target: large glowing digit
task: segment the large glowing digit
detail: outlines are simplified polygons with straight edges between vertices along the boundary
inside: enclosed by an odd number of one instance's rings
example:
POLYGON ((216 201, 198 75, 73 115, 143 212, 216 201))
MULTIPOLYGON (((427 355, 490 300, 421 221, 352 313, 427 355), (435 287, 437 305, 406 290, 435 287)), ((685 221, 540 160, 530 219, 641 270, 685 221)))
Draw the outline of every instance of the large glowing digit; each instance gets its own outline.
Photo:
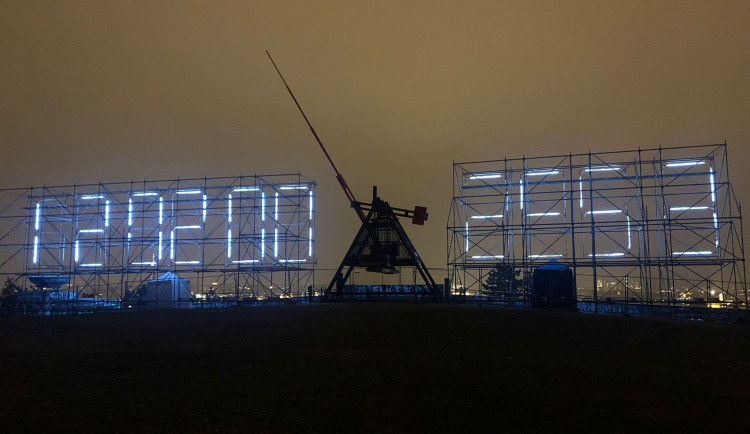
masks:
POLYGON ((105 266, 105 249, 107 238, 107 229, 109 225, 109 215, 110 201, 102 194, 86 194, 78 197, 76 212, 76 236, 74 248, 74 260, 77 267, 96 268, 105 266))
POLYGON ((242 266, 251 266, 262 262, 265 251, 265 236, 263 224, 265 220, 265 194, 261 186, 252 185, 234 187, 227 197, 228 208, 227 213, 226 263, 242 266))
MULTIPOLYGON (((172 211, 171 218, 174 224, 170 233, 170 259, 176 265, 197 265, 202 263, 202 251, 204 232, 207 198, 201 189, 184 189, 176 191, 172 201, 172 211)), ((231 208, 231 196, 228 203, 231 208)))
POLYGON ((163 257, 163 238, 164 206, 163 198, 157 191, 137 191, 132 193, 128 200, 128 244, 127 249, 129 265, 136 267, 156 267, 163 257))

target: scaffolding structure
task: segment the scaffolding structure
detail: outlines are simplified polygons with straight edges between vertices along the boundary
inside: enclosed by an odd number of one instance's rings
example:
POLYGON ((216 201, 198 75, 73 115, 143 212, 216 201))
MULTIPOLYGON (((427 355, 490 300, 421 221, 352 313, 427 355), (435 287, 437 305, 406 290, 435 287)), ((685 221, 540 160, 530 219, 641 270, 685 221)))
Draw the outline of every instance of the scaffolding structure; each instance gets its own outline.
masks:
POLYGON ((307 287, 313 284, 314 257, 314 181, 299 174, 246 176, 127 182, 64 186, 48 186, 0 190, 0 276, 25 289, 45 289, 70 294, 68 298, 82 298, 119 303, 140 286, 168 271, 190 281, 190 286, 199 299, 216 295, 258 299, 307 295, 307 287))
POLYGON ((460 163, 453 164, 453 194, 448 223, 448 263, 454 291, 523 301, 528 299, 533 269, 554 259, 572 268, 580 301, 656 304, 707 304, 712 307, 747 307, 745 261, 740 207, 730 183, 726 144, 650 149, 460 163), (488 295, 485 283, 489 272, 500 264, 521 273, 500 291, 488 295))

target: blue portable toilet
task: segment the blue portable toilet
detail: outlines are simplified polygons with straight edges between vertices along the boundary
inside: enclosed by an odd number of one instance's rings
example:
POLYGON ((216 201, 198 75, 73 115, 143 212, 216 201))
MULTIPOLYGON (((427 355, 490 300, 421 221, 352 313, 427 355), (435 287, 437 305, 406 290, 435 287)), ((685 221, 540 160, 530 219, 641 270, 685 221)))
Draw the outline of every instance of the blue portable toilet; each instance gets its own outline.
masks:
POLYGON ((531 306, 535 308, 562 309, 569 309, 573 310, 577 309, 577 295, 573 273, 571 269, 565 265, 553 259, 545 264, 538 267, 534 270, 533 277, 531 295, 531 306))

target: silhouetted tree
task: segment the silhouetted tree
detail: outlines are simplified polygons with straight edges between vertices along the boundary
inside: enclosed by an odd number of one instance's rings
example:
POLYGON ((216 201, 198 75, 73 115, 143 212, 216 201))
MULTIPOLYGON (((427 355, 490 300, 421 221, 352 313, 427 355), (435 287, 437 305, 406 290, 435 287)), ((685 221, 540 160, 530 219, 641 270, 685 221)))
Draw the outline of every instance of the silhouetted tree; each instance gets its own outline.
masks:
POLYGON ((7 278, 5 284, 5 285, 0 293, 0 314, 5 315, 9 315, 13 314, 13 306, 18 296, 23 290, 13 281, 9 278, 7 278))
POLYGON ((17 285, 8 277, 6 280, 5 285, 2 290, 0 297, 4 298, 21 292, 23 290, 17 285))
POLYGON ((511 264, 502 262, 498 264, 489 272, 485 281, 482 285, 483 290, 487 292, 509 292, 512 290, 520 290, 523 284, 523 279, 519 278, 521 270, 515 270, 511 264))

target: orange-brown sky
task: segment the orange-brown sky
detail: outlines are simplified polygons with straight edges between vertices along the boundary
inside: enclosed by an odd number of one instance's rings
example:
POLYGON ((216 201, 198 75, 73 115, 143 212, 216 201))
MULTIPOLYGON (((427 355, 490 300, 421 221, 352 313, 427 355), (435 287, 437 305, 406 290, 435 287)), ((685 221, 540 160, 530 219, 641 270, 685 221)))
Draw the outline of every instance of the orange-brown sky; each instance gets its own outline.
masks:
POLYGON ((365 200, 376 183, 384 199, 399 207, 426 205, 432 213, 426 227, 406 227, 430 267, 446 267, 445 228, 450 199, 452 162, 646 147, 728 143, 734 187, 747 204, 750 157, 750 1, 340 1, 19 1, 1 0, 0 15, 0 188, 8 187, 300 171, 318 182, 317 227, 319 265, 336 267, 359 225, 323 156, 264 53, 269 49, 355 194, 365 200))

